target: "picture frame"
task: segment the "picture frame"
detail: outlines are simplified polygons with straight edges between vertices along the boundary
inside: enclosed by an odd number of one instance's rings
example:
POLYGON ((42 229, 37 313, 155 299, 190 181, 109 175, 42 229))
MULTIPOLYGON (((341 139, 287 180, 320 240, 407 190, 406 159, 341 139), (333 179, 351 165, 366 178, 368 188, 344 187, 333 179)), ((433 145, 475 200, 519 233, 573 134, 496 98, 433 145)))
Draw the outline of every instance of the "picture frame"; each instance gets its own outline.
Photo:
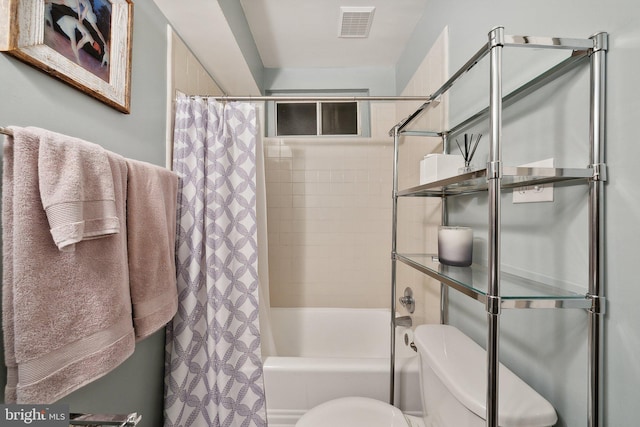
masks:
POLYGON ((123 113, 130 114, 131 54, 132 50, 133 0, 0 0, 0 50, 74 87, 123 113))

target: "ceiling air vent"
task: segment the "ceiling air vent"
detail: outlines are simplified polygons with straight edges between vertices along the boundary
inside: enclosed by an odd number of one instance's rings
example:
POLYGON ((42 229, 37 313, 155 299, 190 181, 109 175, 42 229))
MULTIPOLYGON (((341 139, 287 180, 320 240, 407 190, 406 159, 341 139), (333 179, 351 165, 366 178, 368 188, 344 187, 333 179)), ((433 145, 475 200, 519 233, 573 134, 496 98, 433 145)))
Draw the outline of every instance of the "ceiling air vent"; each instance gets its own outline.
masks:
POLYGON ((339 37, 348 38, 364 38, 368 37, 375 9, 375 7, 340 7, 339 37))

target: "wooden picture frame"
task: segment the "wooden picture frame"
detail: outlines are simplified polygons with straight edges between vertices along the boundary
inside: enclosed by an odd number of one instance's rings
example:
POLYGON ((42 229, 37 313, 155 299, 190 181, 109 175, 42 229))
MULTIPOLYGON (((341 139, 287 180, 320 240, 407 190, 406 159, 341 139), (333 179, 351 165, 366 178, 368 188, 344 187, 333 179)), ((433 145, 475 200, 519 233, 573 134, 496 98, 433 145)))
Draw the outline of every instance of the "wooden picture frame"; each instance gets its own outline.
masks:
POLYGON ((130 113, 131 52, 133 17, 133 4, 131 0, 0 0, 0 50, 5 52, 57 78, 123 113, 130 113))

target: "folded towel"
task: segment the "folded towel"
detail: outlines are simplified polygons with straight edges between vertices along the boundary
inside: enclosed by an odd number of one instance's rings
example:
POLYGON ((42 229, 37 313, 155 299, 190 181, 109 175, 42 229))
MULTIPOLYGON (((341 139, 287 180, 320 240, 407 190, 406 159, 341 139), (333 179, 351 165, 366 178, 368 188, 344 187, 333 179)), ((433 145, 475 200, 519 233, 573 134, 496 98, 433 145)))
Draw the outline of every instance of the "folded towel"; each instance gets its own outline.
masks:
POLYGON ((3 153, 2 200, 2 228, 3 262, 2 271, 3 279, 2 302, 3 309, 2 314, 4 357, 7 370, 7 382, 5 388, 5 402, 9 403, 16 402, 17 372, 17 363, 15 357, 13 305, 13 229, 14 167, 13 138, 8 135, 4 144, 3 153))
POLYGON ((178 176, 165 168, 139 161, 127 159, 128 173, 127 196, 127 230, 130 282, 130 286, 135 334, 138 341, 158 330, 173 318, 177 310, 177 291, 175 261, 175 243, 178 176))
MULTIPOLYGON (((42 206, 38 182, 38 155, 41 132, 34 130, 13 127, 13 137, 5 138, 2 204, 4 238, 3 293, 3 329, 5 341, 5 358, 8 369, 8 380, 5 398, 6 403, 51 403, 109 372, 132 354, 135 344, 131 313, 127 260, 126 230, 107 238, 79 242, 74 252, 61 252, 49 236, 49 224, 42 206)), ((113 184, 117 216, 122 223, 125 219, 126 161, 120 156, 109 153, 108 158, 113 184)))
POLYGON ((78 139, 37 128, 29 128, 33 132, 38 133, 40 142, 38 164, 39 186, 43 206, 46 212, 52 237, 60 250, 73 251, 76 243, 83 240, 98 238, 118 233, 120 226, 116 211, 113 179, 106 151, 101 146, 78 139))

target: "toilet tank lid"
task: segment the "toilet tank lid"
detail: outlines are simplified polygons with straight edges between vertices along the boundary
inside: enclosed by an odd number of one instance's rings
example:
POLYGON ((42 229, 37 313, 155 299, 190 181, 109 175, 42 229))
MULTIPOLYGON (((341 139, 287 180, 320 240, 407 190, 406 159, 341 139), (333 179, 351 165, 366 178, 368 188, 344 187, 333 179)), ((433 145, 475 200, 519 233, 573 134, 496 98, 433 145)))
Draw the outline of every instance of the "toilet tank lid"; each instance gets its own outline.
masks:
MULTIPOLYGON (((486 417, 486 386, 487 382, 486 351, 455 327, 447 325, 420 325, 415 329, 414 340, 423 363, 428 363, 438 377, 460 403, 483 419, 486 417)), ((553 426, 557 421, 557 415, 552 405, 506 367, 500 364, 499 377, 499 425, 503 427, 518 426, 553 426)))

